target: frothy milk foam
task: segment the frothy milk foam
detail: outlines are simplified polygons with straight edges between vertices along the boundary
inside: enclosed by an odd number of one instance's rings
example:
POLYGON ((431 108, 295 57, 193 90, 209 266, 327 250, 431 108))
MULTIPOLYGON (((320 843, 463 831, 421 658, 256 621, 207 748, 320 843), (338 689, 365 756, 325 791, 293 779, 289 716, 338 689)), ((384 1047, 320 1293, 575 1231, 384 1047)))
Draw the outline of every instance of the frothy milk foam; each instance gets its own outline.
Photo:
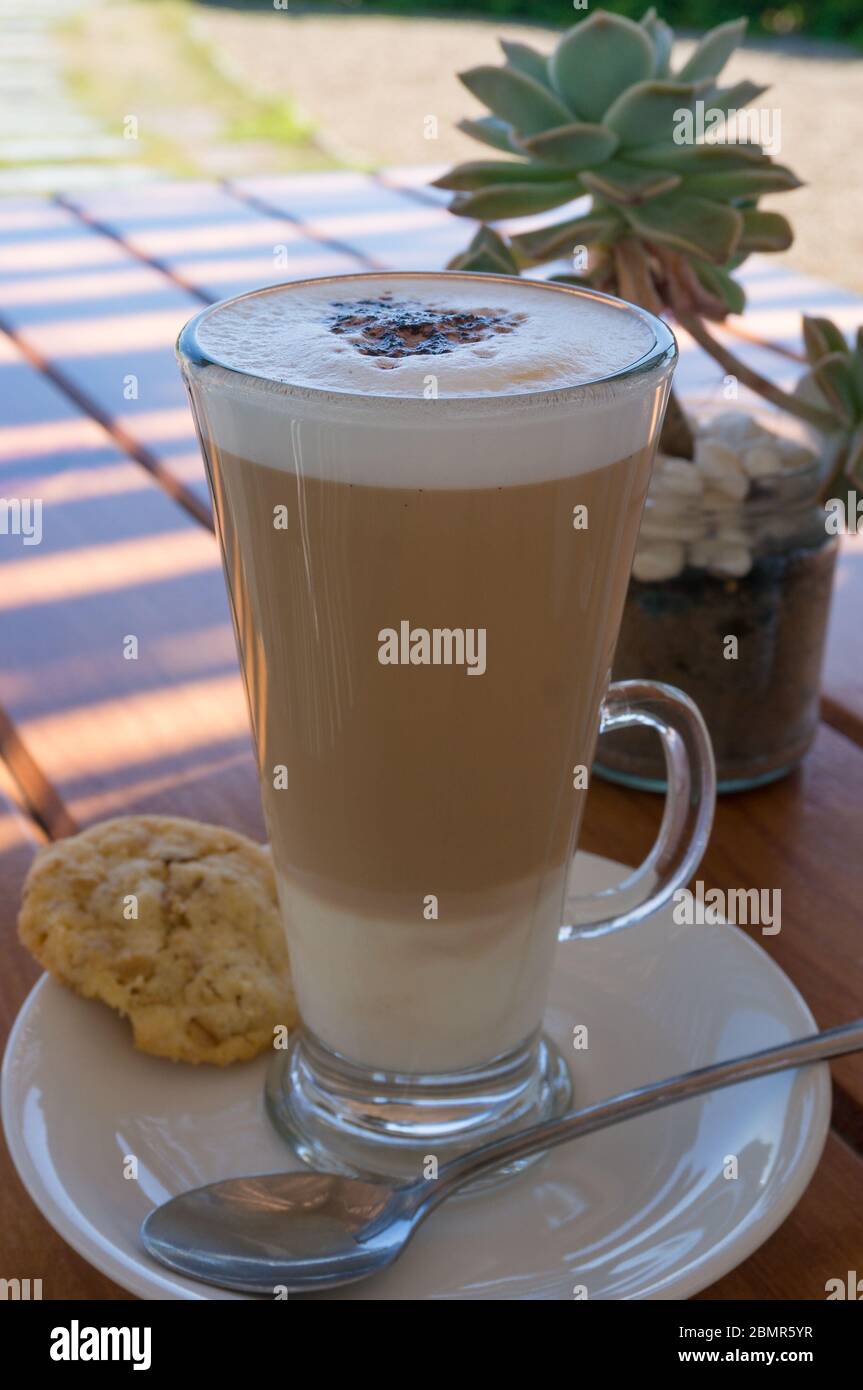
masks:
POLYGON ((358 275, 303 283, 227 302, 201 316, 197 336, 204 353, 231 370, 197 374, 208 391, 208 420, 222 448, 270 467, 295 467, 285 448, 286 416, 311 433, 322 415, 321 392, 331 395, 325 409, 334 434, 327 450, 304 450, 303 471, 380 486, 415 483, 424 487, 498 485, 561 475, 615 461, 639 448, 644 437, 643 390, 633 393, 626 382, 593 384, 640 361, 656 342, 649 320, 627 305, 566 293, 542 283, 515 280, 488 282, 476 276, 428 277, 358 275), (468 419, 478 427, 468 471, 463 457, 449 452, 445 437, 463 431, 468 419), (412 449, 392 449, 391 431, 415 433, 412 449), (543 448, 537 451, 526 441, 535 435, 539 410, 543 419, 543 448), (490 413, 498 426, 491 434, 480 427, 490 413), (574 409, 580 448, 571 448, 574 409), (344 439, 350 444, 347 459, 339 446, 344 439), (498 429, 503 413, 508 419, 505 433, 498 429))
POLYGON ((554 289, 515 280, 478 287, 470 278, 382 277, 364 276, 351 280, 308 282, 236 300, 204 316, 197 334, 203 350, 225 364, 277 383, 365 395, 423 398, 430 372, 437 376, 440 396, 470 398, 492 394, 561 389, 594 381, 634 363, 651 349, 655 338, 648 322, 631 311, 598 299, 570 297, 554 289))
POLYGON ((661 381, 603 380, 640 362, 656 345, 650 319, 627 307, 519 280, 385 275, 346 277, 282 287, 205 311, 195 330, 208 365, 185 365, 205 443, 298 997, 305 1023, 324 1043, 354 1062, 401 1072, 446 1072, 481 1064, 516 1048, 539 1027, 584 792, 573 788, 573 766, 591 763, 599 702, 608 677, 650 465, 646 446, 662 402, 661 381), (487 635, 487 669, 475 680, 455 666, 379 665, 377 634, 404 621, 426 628, 482 628, 487 635), (273 788, 275 766, 287 767, 288 788, 273 788), (273 514, 287 508, 288 529, 274 530, 273 514), (578 507, 590 514, 587 530, 573 526, 578 507))

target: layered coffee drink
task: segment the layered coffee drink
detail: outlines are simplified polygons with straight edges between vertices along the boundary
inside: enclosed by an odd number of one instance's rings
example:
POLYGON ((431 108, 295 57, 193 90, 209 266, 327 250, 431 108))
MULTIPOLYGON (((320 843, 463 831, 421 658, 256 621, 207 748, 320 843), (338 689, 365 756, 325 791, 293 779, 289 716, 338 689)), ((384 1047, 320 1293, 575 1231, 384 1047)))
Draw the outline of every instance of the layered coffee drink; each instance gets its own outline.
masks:
POLYGON ((533 282, 466 276, 363 275, 281 286, 207 310, 196 325, 196 351, 185 364, 208 466, 300 1011, 310 1037, 350 1064, 397 1075, 458 1073, 512 1053, 537 1036, 644 497, 668 374, 647 391, 637 368, 656 348, 653 320, 626 305, 533 282))

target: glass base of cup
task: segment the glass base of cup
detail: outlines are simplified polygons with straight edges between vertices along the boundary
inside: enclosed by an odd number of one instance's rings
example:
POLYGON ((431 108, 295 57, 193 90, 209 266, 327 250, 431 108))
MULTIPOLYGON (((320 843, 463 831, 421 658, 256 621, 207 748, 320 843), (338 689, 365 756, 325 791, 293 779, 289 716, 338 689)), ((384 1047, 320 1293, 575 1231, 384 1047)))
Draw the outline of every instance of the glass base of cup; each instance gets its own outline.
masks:
MULTIPOLYGON (((572 1091, 571 1075, 561 1053, 548 1039, 536 1035, 522 1047, 480 1068, 444 1075, 401 1075, 357 1067, 333 1052, 308 1032, 297 1032, 286 1051, 276 1053, 269 1067, 265 1094, 267 1110, 273 1124, 303 1162, 320 1170, 371 1180, 380 1179, 402 1183, 430 1174, 431 1159, 440 1167, 451 1158, 515 1130, 561 1115, 570 1106, 572 1091)), ((538 1155, 512 1163, 474 1186, 488 1186, 518 1172, 537 1160, 538 1155)))

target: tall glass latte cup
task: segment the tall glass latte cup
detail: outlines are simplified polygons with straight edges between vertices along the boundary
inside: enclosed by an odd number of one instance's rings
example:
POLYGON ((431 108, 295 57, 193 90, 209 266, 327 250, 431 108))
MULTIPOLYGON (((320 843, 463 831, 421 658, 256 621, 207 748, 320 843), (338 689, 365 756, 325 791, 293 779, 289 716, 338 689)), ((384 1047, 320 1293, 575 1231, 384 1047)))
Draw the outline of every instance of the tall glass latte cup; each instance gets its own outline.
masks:
POLYGON ((641 309, 589 291, 495 276, 441 273, 351 275, 275 286, 207 308, 183 329, 178 350, 206 463, 258 758, 263 798, 302 1025, 270 1066, 269 1113, 303 1158, 321 1168, 368 1175, 419 1176, 426 1155, 446 1156, 565 1109, 571 1092, 567 1065, 540 1030, 557 943, 632 925, 670 898, 698 866, 715 804, 712 754, 700 715, 684 695, 662 684, 608 682, 646 488, 677 351, 666 325, 641 309), (644 865, 618 889, 591 899, 567 896, 597 732, 635 724, 654 728, 665 745, 669 790, 660 838, 644 865))

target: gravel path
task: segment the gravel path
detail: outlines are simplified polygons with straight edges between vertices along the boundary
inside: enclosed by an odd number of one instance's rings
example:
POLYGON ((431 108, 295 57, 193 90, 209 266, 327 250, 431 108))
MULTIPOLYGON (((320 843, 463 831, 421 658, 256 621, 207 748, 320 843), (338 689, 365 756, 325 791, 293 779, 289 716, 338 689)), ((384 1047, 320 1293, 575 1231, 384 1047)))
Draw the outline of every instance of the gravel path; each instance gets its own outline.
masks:
POLYGON ((147 170, 134 162, 136 147, 81 109, 63 78, 63 53, 54 26, 80 11, 86 0, 0 0, 0 193, 24 193, 49 191, 60 185, 68 189, 87 187, 105 181, 134 181, 147 176, 147 170))
MULTIPOLYGON (((550 31, 497 22, 393 18, 377 16, 295 15, 287 11, 247 15, 202 8, 193 22, 222 49, 233 70, 269 92, 288 92, 314 121, 335 155, 374 167, 394 163, 430 163, 482 156, 481 148, 454 129, 454 120, 479 108, 453 75, 460 69, 498 59, 497 36, 517 37, 548 50, 552 42, 550 31)), ((808 186, 763 204, 780 208, 793 221, 797 236, 787 263, 863 292, 863 58, 851 51, 815 44, 780 46, 775 43, 736 54, 725 71, 729 82, 745 75, 772 87, 759 103, 779 112, 781 123, 781 159, 791 165, 808 186)), ((681 43, 677 61, 690 45, 681 43)))

